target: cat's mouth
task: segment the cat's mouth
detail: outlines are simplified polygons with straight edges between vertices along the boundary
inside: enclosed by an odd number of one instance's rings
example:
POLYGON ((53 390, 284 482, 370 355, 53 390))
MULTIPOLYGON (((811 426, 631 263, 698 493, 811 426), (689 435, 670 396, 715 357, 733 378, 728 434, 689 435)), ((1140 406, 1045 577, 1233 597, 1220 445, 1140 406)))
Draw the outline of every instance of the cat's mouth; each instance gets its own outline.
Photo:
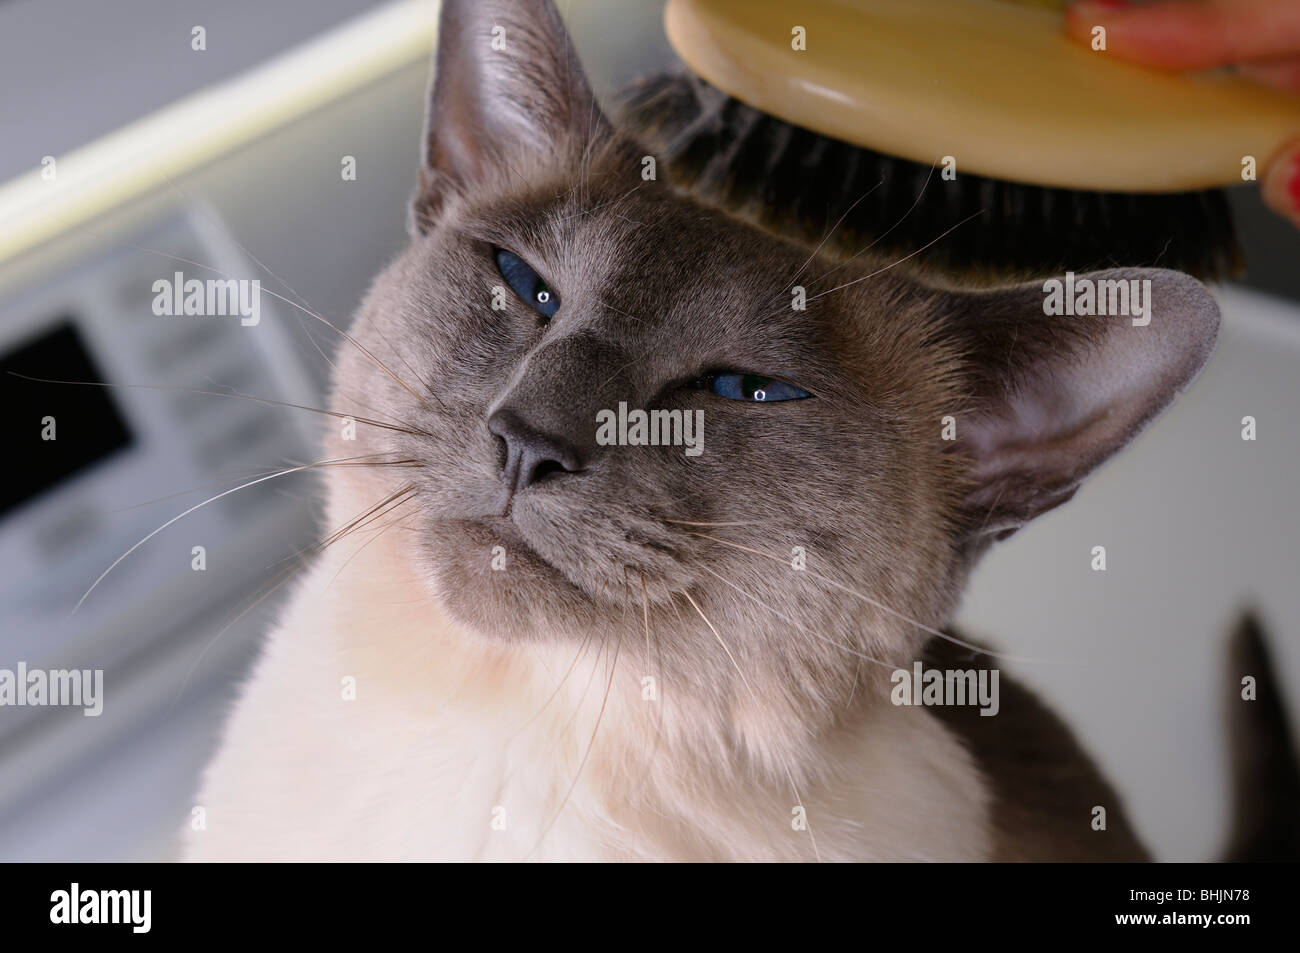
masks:
POLYGON ((639 591, 643 585, 657 590, 680 586, 681 565, 677 548, 667 536, 648 527, 597 524, 588 520, 555 522, 529 507, 512 507, 510 515, 480 515, 457 522, 480 550, 495 560, 490 580, 506 584, 525 575, 531 581, 572 594, 575 589, 590 602, 602 602, 621 594, 630 586, 639 591))
POLYGON ((511 514, 507 514, 482 517, 472 521, 506 550, 507 555, 513 555, 539 564, 568 578, 561 567, 554 564, 538 551, 515 523, 511 514))
POLYGON ((596 594, 589 590, 580 567, 567 566, 561 561, 552 559, 523 532, 510 515, 486 515, 455 521, 488 557, 493 571, 502 574, 501 581, 506 583, 522 574, 551 586, 569 590, 576 589, 589 598, 596 594))

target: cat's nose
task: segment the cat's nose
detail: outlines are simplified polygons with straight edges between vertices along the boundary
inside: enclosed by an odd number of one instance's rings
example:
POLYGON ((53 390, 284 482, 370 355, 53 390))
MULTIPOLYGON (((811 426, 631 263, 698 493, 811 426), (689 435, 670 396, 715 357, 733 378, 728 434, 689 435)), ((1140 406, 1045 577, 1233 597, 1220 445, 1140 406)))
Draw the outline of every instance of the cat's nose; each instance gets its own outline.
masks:
POLYGON ((548 435, 532 425, 514 410, 502 408, 492 414, 487 421, 488 430, 504 441, 506 456, 501 476, 513 493, 517 493, 553 473, 576 473, 585 469, 585 463, 579 450, 566 440, 548 435))

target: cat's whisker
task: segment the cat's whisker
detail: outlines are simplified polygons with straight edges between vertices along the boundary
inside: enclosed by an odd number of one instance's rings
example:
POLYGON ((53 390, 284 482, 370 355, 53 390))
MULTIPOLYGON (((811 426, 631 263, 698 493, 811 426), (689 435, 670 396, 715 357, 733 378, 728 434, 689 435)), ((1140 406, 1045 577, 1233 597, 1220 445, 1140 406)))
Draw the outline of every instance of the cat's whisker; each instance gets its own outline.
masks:
POLYGON ((557 221, 566 221, 573 218, 583 217, 599 210, 621 202, 643 187, 639 184, 622 195, 578 212, 570 215, 557 217, 557 221))
MULTIPOLYGON (((233 235, 229 235, 230 240, 239 248, 242 253, 256 264, 260 269, 292 294, 306 307, 311 307, 310 302, 290 285, 285 279, 275 272, 233 235)), ((201 202, 195 202, 167 173, 165 169, 159 169, 161 175, 182 200, 184 204, 216 227, 221 227, 221 223, 208 214, 201 202)), ((299 327, 312 345, 331 368, 335 368, 334 362, 324 351, 316 340, 307 330, 300 313, 296 315, 299 327)))
MULTIPOLYGON (((425 399, 372 352, 346 331, 316 312, 271 289, 261 288, 262 291, 319 321, 340 335, 357 349, 425 407, 429 406, 425 399)), ((172 260, 192 265, 226 278, 235 277, 212 266, 180 256, 173 255, 143 246, 126 243, 138 250, 172 260)), ((446 410, 435 393, 431 389, 429 393, 444 411, 446 410)))
POLYGON ((103 571, 80 598, 69 614, 68 619, 75 614, 99 585, 118 565, 151 539, 186 516, 211 503, 237 492, 273 479, 318 468, 323 464, 337 461, 324 461, 287 469, 246 482, 208 498, 170 519, 152 531, 132 546, 103 571))
POLYGON ((885 182, 883 175, 880 180, 850 205, 831 227, 791 280, 782 293, 787 294, 795 285, 799 278, 807 268, 816 258, 826 244, 844 221, 856 208, 860 204, 885 182))
MULTIPOLYGON (((123 513, 212 488, 214 486, 223 485, 231 479, 241 479, 278 473, 304 464, 290 462, 284 466, 247 473, 237 477, 232 474, 223 479, 208 482, 202 485, 108 511, 114 513, 123 513)), ((422 468, 424 464, 420 461, 412 459, 405 459, 393 461, 368 461, 360 459, 326 462, 318 465, 321 469, 340 467, 374 467, 422 468)), ((387 451, 364 456, 383 456, 387 451)))
POLYGON ((641 585, 643 596, 643 614, 646 645, 646 655, 648 660, 650 653, 650 638, 649 607, 648 590, 646 586, 644 574, 641 574, 641 585))
MULTIPOLYGON (((589 632, 582 640, 567 670, 557 683, 551 693, 539 708, 507 737, 507 744, 521 733, 544 712, 559 694, 589 648, 593 635, 589 632)), ((578 707, 570 717, 557 737, 561 738, 566 735, 578 713, 594 678, 594 668, 590 674, 578 707)), ((601 596, 605 590, 606 584, 601 585, 601 596)))
POLYGON ((640 324, 649 324, 647 320, 610 304, 602 299, 596 298, 598 304, 615 312, 631 319, 640 324))
POLYGON ((845 705, 846 710, 851 708, 857 685, 860 678, 861 668, 861 662, 859 659, 855 664, 854 677, 848 698, 845 705))
POLYGON ((577 785, 586 764, 594 747, 595 741, 606 710, 617 667, 621 644, 615 637, 615 651, 601 705, 587 746, 572 780, 553 816, 543 829, 533 847, 524 858, 529 857, 536 851, 558 819, 577 785))
MULTIPOLYGON (((761 705, 760 700, 740 668, 734 656, 712 623, 688 592, 684 589, 680 592, 691 604, 717 639, 756 705, 761 705)), ((787 776, 796 804, 802 804, 803 800, 798 791, 793 775, 788 766, 783 762, 782 766, 787 776)), ((816 860, 820 863, 820 856, 811 822, 807 827, 816 860)))
POLYGON ((591 637, 590 632, 581 642, 567 670, 557 683, 555 687, 539 709, 519 726, 506 740, 507 743, 515 738, 543 713, 546 709, 559 694, 569 677, 576 668, 582 656, 590 643, 591 637))
POLYGON ((741 595, 759 605, 777 617, 808 635, 841 649, 861 660, 869 661, 891 671, 895 670, 897 666, 872 657, 841 643, 813 631, 787 616, 737 585, 706 566, 701 566, 701 568, 741 595))
POLYGON ((763 525, 761 521, 695 521, 668 519, 664 518, 661 522, 678 525, 697 526, 713 526, 717 527, 740 526, 752 526, 763 525))
POLYGON ((597 388, 602 388, 617 377, 627 368, 639 363, 639 359, 634 359, 621 366, 617 369, 605 380, 600 383, 597 388))
MULTIPOLYGON (((347 332, 311 309, 305 308, 288 298, 273 291, 268 291, 268 293, 293 307, 297 308, 334 330, 357 349, 381 370, 425 407, 430 407, 423 395, 397 374, 381 359, 347 332)), ((433 390, 429 388, 428 393, 440 407, 446 413, 446 408, 433 390)), ((380 336, 392 347, 380 330, 380 336)))
POLYGON ((746 688, 757 701, 757 697, 731 651, 711 621, 687 591, 683 589, 681 593, 696 611, 712 633, 735 668, 746 688))
POLYGON ((613 169, 598 170, 593 174, 588 170, 587 183, 583 182, 580 175, 574 185, 561 194, 558 198, 565 199, 574 198, 575 202, 580 201, 590 181, 603 179, 622 171, 613 169))
POLYGON ((632 597, 631 587, 628 575, 631 567, 625 564, 623 568, 624 585, 623 616, 621 621, 631 634, 635 634, 639 628, 636 624, 636 615, 632 597), (629 616, 632 621, 628 624, 629 616))
POLYGON ((668 604, 673 609, 680 629, 685 627, 685 621, 677 604, 676 599, 677 592, 669 589, 668 594, 668 604))
POLYGON ((322 549, 341 541, 345 537, 361 529, 390 512, 399 505, 408 501, 414 497, 416 488, 414 484, 407 484, 352 521, 343 529, 331 535, 323 545, 322 549))
MULTIPOLYGON (((593 663, 581 695, 573 711, 558 734, 556 742, 558 744, 560 739, 567 736, 575 721, 579 716, 596 673, 596 664, 593 663)), ((606 649, 607 643, 602 641, 599 645, 597 655, 597 663, 606 649)))
POLYGON ((292 553, 270 564, 267 568, 271 568, 290 561, 316 555, 324 551, 330 546, 346 537, 350 532, 361 527, 364 521, 382 507, 389 503, 396 497, 413 488, 413 484, 409 484, 401 490, 395 492, 351 519, 341 527, 322 539, 314 543, 299 548, 292 553))
MULTIPOLYGON (((1059 659, 1036 658, 1006 654, 972 644, 912 618, 889 607, 882 603, 835 580, 809 569, 803 569, 804 574, 827 584, 931 635, 983 655, 1000 658, 1008 661, 1042 663, 1067 661, 1059 659)), ((785 565, 787 561, 780 557, 709 534, 687 531, 691 534, 785 565)))
POLYGON ((816 278, 810 283, 815 284, 828 278, 831 274, 848 265, 869 251, 886 238, 909 218, 920 204, 929 186, 938 163, 937 159, 932 165, 913 203, 896 222, 864 247, 848 258, 840 261, 816 278))
MULTIPOLYGON (((922 186, 913 203, 908 209, 896 222, 866 245, 849 257, 839 261, 809 282, 810 285, 817 285, 868 252, 887 237, 907 220, 920 204, 927 190, 937 165, 937 160, 932 165, 922 186)), ((967 218, 959 222, 925 245, 891 264, 887 267, 824 292, 819 293, 805 299, 806 303, 832 291, 838 290, 886 271, 921 253, 944 238, 950 233, 971 219, 982 214, 985 210, 981 209, 967 218)), ((784 312, 778 311, 769 316, 776 317, 784 312)), ((809 258, 809 262, 816 258, 817 251, 809 258)), ((800 275, 806 267, 808 262, 799 271, 800 275)), ((827 239, 823 239, 822 245, 831 236, 828 232, 827 239)), ((866 194, 862 198, 874 191, 874 187, 866 194)))
MULTIPOLYGON (((590 194, 589 185, 590 181, 591 161, 596 140, 596 126, 597 106, 593 96, 588 102, 588 114, 582 152, 579 158, 578 169, 578 182, 582 189, 582 193, 584 197, 590 194)), ((572 96, 573 88, 569 86, 570 98, 568 106, 572 110, 572 96)), ((566 56, 566 69, 569 62, 566 56)))
POLYGON ((217 632, 204 646, 187 670, 169 707, 168 712, 178 703, 194 673, 208 652, 225 633, 268 598, 273 595, 306 566, 305 559, 281 570, 264 592, 217 632))
MULTIPOLYGON (((261 289, 277 299, 325 324, 350 342, 426 407, 427 403, 419 394, 403 381, 380 360, 346 332, 310 308, 296 302, 270 289, 261 289)), ((124 242, 127 247, 173 261, 189 264, 229 279, 236 277, 211 265, 183 257, 171 254, 131 242, 124 242)), ((244 249, 265 271, 283 284, 294 294, 298 294, 269 269, 244 249)), ((430 387, 429 393, 444 411, 445 410, 436 394, 430 387)), ((317 350, 324 356, 324 352, 317 346, 317 350)), ((327 362, 333 366, 333 362, 326 357, 327 362)), ((64 219, 65 226, 72 227, 64 219)))
MULTIPOLYGON (((650 607, 647 587, 644 574, 639 572, 641 581, 643 614, 645 637, 645 661, 648 666, 658 657, 657 672, 655 683, 655 693, 656 714, 655 737, 644 763, 645 769, 641 777, 631 790, 640 792, 644 789, 662 740, 664 700, 661 693, 663 681, 662 659, 657 651, 652 655, 651 648, 651 630, 649 616, 650 607)), ((659 642, 656 636, 656 647, 659 642)))
POLYGON ((406 502, 416 487, 412 484, 407 484, 349 520, 345 524, 314 544, 302 548, 279 562, 324 552, 328 548, 387 512, 387 508, 396 501, 406 502))
POLYGON ((832 288, 809 297, 806 301, 812 301, 816 299, 859 283, 883 273, 903 263, 920 254, 939 242, 961 226, 984 213, 982 208, 968 216, 947 229, 930 241, 899 259, 884 267, 832 288))
MULTIPOLYGON (((661 741, 664 718, 664 709, 666 701, 663 692, 664 687, 662 649, 662 643, 657 629, 654 633, 654 649, 653 658, 657 673, 656 694, 657 715, 656 720, 656 737, 650 754, 647 760, 647 768, 652 763, 661 741)), ((647 639, 651 633, 648 614, 649 608, 648 592, 643 574, 642 578, 643 598, 645 599, 646 625, 647 639)), ((647 645, 647 665, 651 660, 651 653, 647 645)))
MULTIPOLYGON (((325 590, 329 589, 348 566, 368 547, 398 522, 397 517, 388 520, 372 531, 372 536, 347 557, 326 586, 325 590)), ((402 497, 373 516, 367 523, 389 516, 398 511, 407 503, 414 499, 413 487, 409 487, 403 494, 398 494, 402 497)), ((363 530, 365 523, 349 531, 346 535, 350 536, 363 530)))
POLYGON ((10 375, 30 382, 59 385, 148 390, 247 400, 268 405, 302 410, 415 436, 432 437, 429 433, 406 426, 306 405, 260 397, 232 390, 226 391, 216 391, 165 385, 130 384, 93 381, 73 381, 33 377, 9 370, 10 375))
POLYGON ((189 667, 169 707, 169 712, 179 700, 193 675, 205 656, 221 637, 249 613, 280 589, 308 564, 308 555, 317 555, 334 542, 342 538, 353 524, 408 490, 415 488, 409 484, 405 489, 392 494, 313 546, 303 547, 284 559, 272 564, 272 568, 280 562, 296 560, 293 564, 283 568, 259 596, 217 632, 204 646, 189 667))

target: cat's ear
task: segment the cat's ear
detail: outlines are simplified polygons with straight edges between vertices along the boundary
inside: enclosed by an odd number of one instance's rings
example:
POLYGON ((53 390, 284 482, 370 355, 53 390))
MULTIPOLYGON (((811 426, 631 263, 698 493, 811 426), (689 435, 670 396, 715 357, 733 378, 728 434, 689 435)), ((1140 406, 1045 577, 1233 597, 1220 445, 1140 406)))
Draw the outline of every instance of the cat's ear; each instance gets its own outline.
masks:
POLYGON ((579 152, 609 132, 609 125, 598 106, 560 16, 551 0, 443 0, 430 94, 423 138, 418 190, 412 202, 410 221, 413 232, 422 233, 429 228, 448 194, 507 175, 526 176, 531 162, 579 152))
POLYGON ((953 327, 965 352, 977 404, 956 421, 956 444, 970 460, 970 480, 965 502, 966 533, 972 537, 1006 535, 1031 518, 1070 499, 1084 478, 1125 444, 1192 382, 1209 357, 1218 334, 1219 308, 1207 289, 1192 277, 1173 271, 1123 269, 1056 278, 1021 286, 958 296, 953 327))

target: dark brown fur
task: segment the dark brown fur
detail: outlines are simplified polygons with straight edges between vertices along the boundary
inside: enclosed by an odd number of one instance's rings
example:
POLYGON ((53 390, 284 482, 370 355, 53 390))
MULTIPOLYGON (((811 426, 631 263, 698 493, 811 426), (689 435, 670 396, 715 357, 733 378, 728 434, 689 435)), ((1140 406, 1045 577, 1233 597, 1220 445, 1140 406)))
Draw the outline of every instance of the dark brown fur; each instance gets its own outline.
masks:
MULTIPOLYGON (((1000 683, 1000 709, 996 718, 981 717, 978 709, 971 706, 935 707, 931 712, 960 737, 973 755, 993 794, 994 861, 1143 861, 1151 859, 1128 821, 1121 799, 1079 743, 1070 728, 1035 695, 1002 672, 1000 683), (1096 831, 1091 825, 1094 807, 1106 808, 1106 829, 1096 831)), ((997 659, 935 638, 926 646, 925 665, 945 669, 997 668, 997 659)))
POLYGON ((1294 862, 1300 858, 1300 763, 1284 700, 1258 620, 1252 614, 1241 617, 1230 641, 1226 670, 1224 701, 1228 712, 1229 746, 1232 762, 1234 821, 1223 856, 1224 861, 1294 862), (1242 700, 1242 678, 1248 676, 1255 678, 1255 700, 1242 700))

